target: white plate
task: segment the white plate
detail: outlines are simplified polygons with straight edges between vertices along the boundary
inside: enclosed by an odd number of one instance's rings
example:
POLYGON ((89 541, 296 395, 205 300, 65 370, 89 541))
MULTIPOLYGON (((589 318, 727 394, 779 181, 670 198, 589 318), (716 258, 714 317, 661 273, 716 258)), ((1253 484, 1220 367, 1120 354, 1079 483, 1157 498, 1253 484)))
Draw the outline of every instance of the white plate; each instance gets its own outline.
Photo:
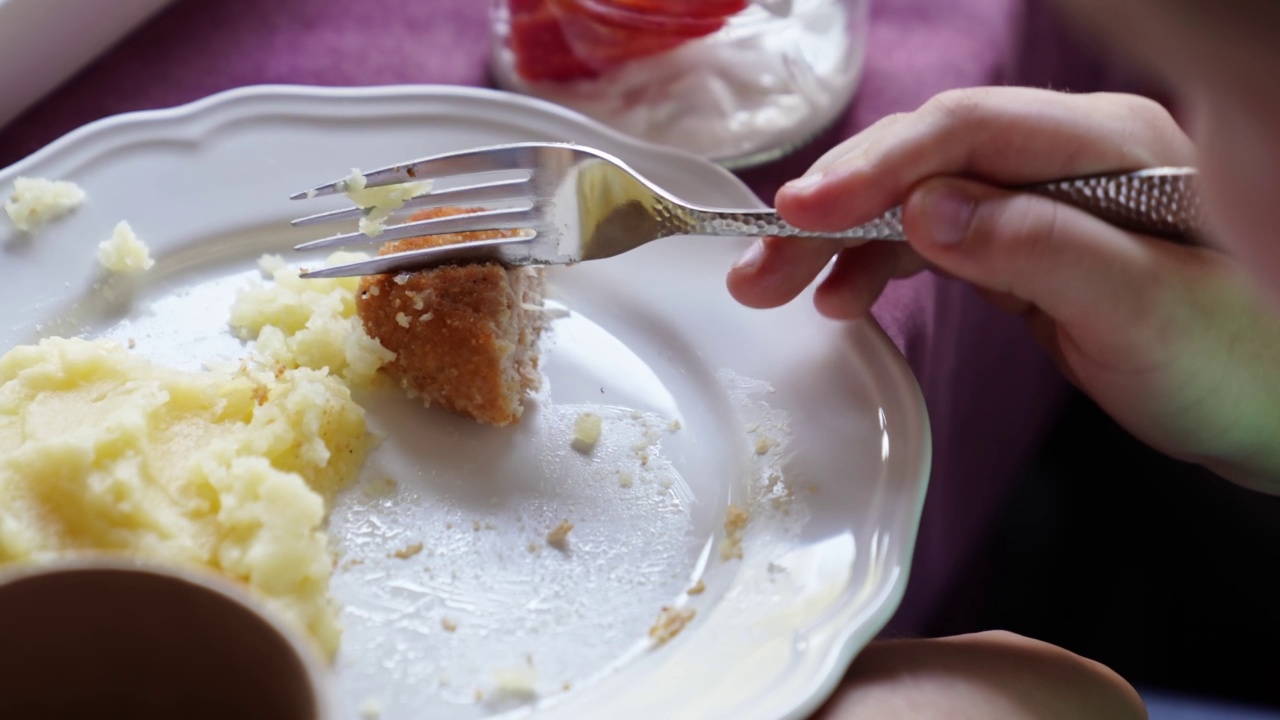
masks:
MULTIPOLYGON (((672 238, 615 259, 554 270, 549 276, 556 301, 571 312, 555 321, 543 347, 548 385, 516 428, 486 429, 392 395, 363 398, 374 424, 392 435, 370 458, 362 482, 396 478, 395 498, 375 498, 358 487, 340 498, 330 525, 345 560, 364 560, 337 573, 333 582, 346 628, 333 688, 343 718, 373 697, 385 718, 538 714, 545 717, 802 718, 829 692, 851 659, 889 619, 903 594, 931 456, 926 414, 917 385, 899 354, 873 322, 844 325, 821 320, 805 297, 779 310, 760 312, 737 306, 723 288, 723 274, 743 245, 739 240, 672 238), (599 406, 609 419, 602 448, 591 462, 568 449, 569 426, 582 408, 599 406), (714 546, 730 502, 752 505, 743 560, 722 561, 714 546), (536 667, 539 700, 524 703, 492 693, 493 670, 528 663, 536 667), (695 607, 694 623, 664 647, 649 648, 646 633, 662 605, 695 607), (563 517, 575 522, 568 553, 525 549, 563 517), (649 420, 662 439, 644 470, 631 446, 649 420), (420 541, 428 550, 406 561, 387 554, 420 541), (696 577, 705 579, 705 594, 684 594, 696 577), (621 487, 619 468, 635 474, 633 487, 621 487), (773 503, 769 492, 794 491, 794 498, 773 503)), ((492 91, 438 87, 339 89, 257 87, 227 92, 184 107, 112 117, 79 129, 0 174, 0 188, 21 174, 74 180, 87 190, 87 204, 27 243, 3 230, 5 282, 0 289, 0 342, 6 347, 52 332, 137 339, 138 352, 184 368, 245 352, 225 329, 229 304, 263 252, 281 252, 316 233, 289 228, 287 219, 337 205, 336 197, 290 203, 288 194, 347 172, 468 146, 523 140, 573 141, 601 147, 688 200, 715 205, 759 205, 748 188, 711 163, 628 140, 553 105, 492 91), (102 294, 94 247, 121 218, 128 219, 159 261, 134 287, 117 285, 114 302, 102 294)))

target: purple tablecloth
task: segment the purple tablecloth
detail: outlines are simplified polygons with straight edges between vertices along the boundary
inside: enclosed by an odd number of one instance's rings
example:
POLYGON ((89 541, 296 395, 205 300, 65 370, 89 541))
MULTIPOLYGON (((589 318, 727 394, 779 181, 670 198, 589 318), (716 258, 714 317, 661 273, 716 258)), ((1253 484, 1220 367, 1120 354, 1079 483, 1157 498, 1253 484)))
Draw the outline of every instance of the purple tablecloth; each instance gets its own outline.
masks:
MULTIPOLYGON (((77 126, 113 113, 181 104, 221 90, 251 84, 368 85, 402 83, 487 84, 487 3, 480 0, 180 0, 0 133, 0 166, 6 166, 77 126)), ((927 275, 892 285, 874 311, 921 381, 931 416, 935 448, 933 475, 907 597, 889 632, 918 634, 947 599, 948 590, 979 541, 1020 463, 1033 451, 1062 394, 1063 382, 1016 322, 993 311, 966 287, 927 275)), ((888 113, 913 109, 934 93, 952 87, 1022 81, 1081 90, 1109 84, 1106 65, 1085 61, 1068 47, 1046 14, 1020 0, 874 0, 865 79, 847 118, 828 136, 789 161, 744 173, 744 178, 768 201, 779 183, 796 175, 827 146, 888 113)))

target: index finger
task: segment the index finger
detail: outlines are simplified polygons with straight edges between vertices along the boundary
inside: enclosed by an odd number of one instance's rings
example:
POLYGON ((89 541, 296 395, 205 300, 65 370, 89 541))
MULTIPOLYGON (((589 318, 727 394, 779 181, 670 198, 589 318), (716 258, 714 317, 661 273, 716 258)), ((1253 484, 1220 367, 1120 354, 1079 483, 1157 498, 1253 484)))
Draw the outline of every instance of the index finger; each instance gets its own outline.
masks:
POLYGON ((1013 185, 1163 165, 1189 165, 1194 155, 1193 145, 1166 110, 1154 101, 1131 95, 1104 93, 1078 95, 1029 88, 989 87, 943 92, 914 112, 885 118, 825 154, 805 176, 782 187, 775 198, 778 212, 790 223, 809 230, 836 231, 859 225, 902 203, 910 189, 922 180, 941 175, 964 176, 996 185, 1013 185))

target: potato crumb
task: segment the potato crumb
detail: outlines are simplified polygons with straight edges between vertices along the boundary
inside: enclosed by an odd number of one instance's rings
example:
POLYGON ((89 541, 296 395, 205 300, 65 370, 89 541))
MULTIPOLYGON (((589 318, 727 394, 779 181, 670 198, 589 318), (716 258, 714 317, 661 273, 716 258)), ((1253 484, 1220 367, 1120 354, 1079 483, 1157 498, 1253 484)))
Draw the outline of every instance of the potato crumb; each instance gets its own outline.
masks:
POLYGON ((705 582, 700 578, 694 585, 687 590, 687 594, 692 595, 701 595, 705 590, 705 582))
POLYGON ((669 426, 669 431, 674 432, 680 430, 682 427, 680 420, 676 419, 672 420, 669 426))
POLYGON ((647 633, 656 647, 660 647, 680 633, 696 615, 696 608, 679 608, 663 607, 658 617, 647 633))
POLYGON ((403 328, 407 328, 410 326, 411 320, 409 316, 402 312, 398 312, 395 317, 395 322, 403 328))
POLYGON ((495 682, 495 689, 497 694, 508 697, 529 698, 537 695, 537 671, 529 664, 496 669, 492 671, 495 682))
POLYGON ((600 437, 602 428, 602 420, 599 415, 589 412, 584 412, 577 417, 574 428, 574 433, 571 445, 578 452, 585 454, 592 452, 600 437))
POLYGON ((546 539, 547 544, 562 551, 567 551, 568 535, 575 526, 568 520, 566 519, 561 522, 547 534, 546 539))
POLYGON ((720 555, 722 560, 739 559, 743 558, 742 545, 742 534, 749 521, 749 515, 746 510, 735 504, 730 504, 727 509, 724 524, 725 535, 720 545, 720 555))
POLYGON ((396 551, 389 556, 400 559, 409 559, 421 553, 424 547, 423 543, 415 543, 396 551))
POLYGON ((457 631, 457 622, 447 617, 441 619, 441 625, 444 630, 451 633, 457 631))
POLYGON ((623 470, 619 470, 618 473, 619 486, 625 489, 632 487, 634 482, 632 474, 630 472, 623 470))
POLYGON ((762 436, 756 439, 755 449, 756 455, 765 455, 774 447, 776 443, 773 439, 766 436, 762 436))
POLYGON ((359 231, 370 237, 376 237, 385 231, 385 220, 409 200, 429 192, 433 183, 429 180, 401 183, 371 188, 367 186, 367 178, 357 169, 353 168, 344 182, 346 195, 358 206, 366 210, 365 214, 359 222, 359 231))
POLYGON ((21 231, 31 232, 79 207, 84 202, 85 192, 74 183, 66 181, 52 181, 41 178, 17 177, 14 183, 12 194, 5 204, 5 210, 13 224, 21 231))
POLYGON ((137 236, 127 221, 122 221, 115 225, 111 238, 98 244, 98 260, 103 267, 113 272, 126 273, 148 270, 155 265, 154 260, 150 257, 148 248, 137 236))
POLYGON ((374 697, 370 697, 365 699, 361 705, 359 710, 362 720, 375 720, 380 717, 382 713, 382 709, 380 701, 374 697))

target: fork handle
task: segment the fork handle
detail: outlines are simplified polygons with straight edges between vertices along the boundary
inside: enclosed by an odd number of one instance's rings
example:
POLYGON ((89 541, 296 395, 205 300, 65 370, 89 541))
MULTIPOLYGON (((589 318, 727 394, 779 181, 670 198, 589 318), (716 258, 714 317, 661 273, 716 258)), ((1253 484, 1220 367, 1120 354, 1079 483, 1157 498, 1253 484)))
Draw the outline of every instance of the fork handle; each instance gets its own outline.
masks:
MULTIPOLYGON (((1039 194, 1076 207, 1125 230, 1160 237, 1185 244, 1195 243, 1201 231, 1201 204, 1197 186, 1197 172, 1194 168, 1162 167, 1129 172, 1104 174, 1020 186, 1011 189, 1039 194)), ((789 224, 772 210, 750 211, 701 209, 693 211, 687 219, 694 227, 687 234, 721 236, 765 236, 836 239, 855 241, 878 240, 905 240, 900 207, 896 207, 864 225, 838 232, 818 232, 804 231, 789 224)))

